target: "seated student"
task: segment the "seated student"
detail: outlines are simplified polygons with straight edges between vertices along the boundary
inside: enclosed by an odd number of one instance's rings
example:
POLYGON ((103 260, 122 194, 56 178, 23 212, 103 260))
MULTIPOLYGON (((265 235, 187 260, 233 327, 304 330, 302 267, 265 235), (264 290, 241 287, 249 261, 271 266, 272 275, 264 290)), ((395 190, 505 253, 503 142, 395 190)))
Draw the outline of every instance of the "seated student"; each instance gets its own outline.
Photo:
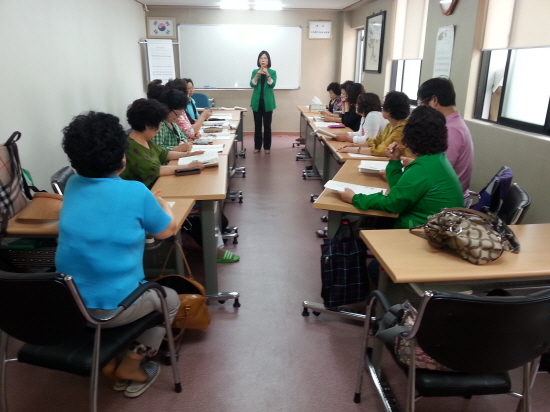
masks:
MULTIPOLYGON (((154 143, 163 148, 169 150, 185 152, 189 155, 193 145, 187 139, 179 127, 175 122, 178 116, 182 115, 187 104, 188 100, 184 93, 174 89, 168 89, 159 98, 160 103, 164 104, 169 110, 167 117, 161 123, 160 129, 157 134, 153 139, 154 143)), ((199 154, 198 151, 193 154, 199 154)))
POLYGON ((187 84, 188 95, 190 99, 186 109, 186 112, 192 124, 199 123, 199 125, 202 125, 203 121, 209 118, 212 113, 210 109, 206 108, 199 114, 195 101, 192 97, 194 93, 194 85, 192 79, 188 78, 182 80, 186 80, 187 84))
POLYGON ((358 96, 356 107, 357 114, 361 115, 361 122, 359 131, 355 132, 350 132, 343 134, 336 133, 337 137, 335 139, 339 141, 346 142, 361 143, 366 141, 367 139, 376 137, 384 129, 388 123, 388 120, 384 118, 380 110, 381 106, 380 98, 375 93, 363 93, 358 96))
POLYGON ((328 110, 319 112, 323 117, 325 122, 333 122, 342 123, 343 108, 342 95, 341 97, 342 91, 346 90, 350 85, 355 82, 348 80, 340 85, 340 100, 341 106, 340 111, 336 112, 332 112, 328 110))
MULTIPOLYGON (((385 127, 374 139, 369 139, 365 142, 342 146, 338 151, 344 153, 358 153, 368 155, 385 157, 387 147, 394 142, 401 146, 403 130, 410 112, 410 106, 408 96, 401 92, 393 91, 386 94, 384 102, 382 106, 382 116, 390 122, 385 127)), ((403 153, 406 156, 411 155, 407 148, 403 153)))
POLYGON ((168 150, 157 145, 152 140, 157 134, 161 124, 170 112, 165 105, 153 99, 138 99, 129 106, 127 112, 127 120, 133 130, 127 138, 129 144, 126 153, 126 169, 120 174, 121 178, 128 180, 136 180, 144 183, 149 189, 153 186, 159 176, 172 175, 178 169, 189 167, 197 167, 204 168, 201 162, 195 161, 185 165, 167 166, 162 163, 188 156, 189 152, 168 150))
POLYGON ((357 100, 360 94, 365 92, 364 87, 359 83, 353 83, 342 90, 342 99, 343 105, 342 122, 345 126, 351 128, 355 133, 359 130, 361 122, 362 117, 356 112, 356 106, 357 100))
POLYGON ((469 130, 459 112, 454 109, 456 96, 453 84, 450 79, 440 78, 432 78, 423 83, 418 90, 418 105, 424 105, 432 107, 439 111, 446 117, 446 123, 448 131, 448 147, 446 154, 449 161, 457 174, 462 186, 465 197, 469 196, 469 188, 473 165, 474 151, 472 138, 469 130))
MULTIPOLYGON (((126 134, 117 117, 109 114, 90 112, 85 115, 78 115, 63 131, 63 149, 76 173, 67 180, 59 223, 59 232, 56 260, 57 270, 73 277, 86 306, 94 317, 106 317, 118 308, 118 304, 144 281, 143 256, 146 232, 158 239, 164 239, 173 235, 178 229, 170 207, 157 193, 153 194, 140 182, 122 180, 118 175, 125 169, 125 152, 128 144, 126 134)), ((146 356, 155 356, 166 332, 163 327, 154 327, 142 333, 128 349, 121 361, 113 359, 102 371, 116 381, 115 390, 124 391, 127 397, 137 397, 153 383, 160 373, 160 365, 155 361, 142 362, 146 356)), ((112 322, 102 327, 109 328, 128 324, 155 310, 161 310, 161 303, 155 291, 148 291, 112 322)), ((179 297, 173 289, 165 288, 170 319, 175 318, 179 305, 179 297)))
POLYGON ((383 211, 399 215, 395 223, 395 228, 410 228, 425 223, 428 216, 438 213, 444 208, 461 207, 463 203, 461 185, 444 152, 447 148, 447 132, 444 116, 434 109, 427 107, 419 107, 413 111, 403 130, 403 144, 411 151, 413 160, 404 169, 400 159, 402 150, 399 144, 393 142, 385 149, 390 160, 385 170, 390 191, 386 196, 379 193, 370 195, 356 194, 351 190, 347 189, 339 193, 342 200, 353 205, 359 209, 366 210, 370 209, 383 211))
MULTIPOLYGON (((192 125, 189 117, 185 111, 183 112, 177 117, 176 122, 187 138, 192 140, 200 137, 200 131, 204 121, 210 117, 212 112, 208 109, 205 109, 192 125)), ((189 89, 188 84, 185 79, 178 78, 167 81, 165 90, 175 89, 184 93, 191 103, 191 98, 189 95, 189 89)))
POLYGON ((162 84, 162 80, 158 79, 156 79, 151 81, 148 85, 147 92, 146 94, 148 99, 156 99, 160 98, 160 96, 164 91, 164 87, 166 87, 162 84))
POLYGON ((341 100, 341 87, 339 83, 335 82, 332 82, 328 85, 327 90, 329 93, 329 97, 330 99, 328 107, 328 111, 332 113, 336 113, 337 114, 343 111, 343 104, 341 100))

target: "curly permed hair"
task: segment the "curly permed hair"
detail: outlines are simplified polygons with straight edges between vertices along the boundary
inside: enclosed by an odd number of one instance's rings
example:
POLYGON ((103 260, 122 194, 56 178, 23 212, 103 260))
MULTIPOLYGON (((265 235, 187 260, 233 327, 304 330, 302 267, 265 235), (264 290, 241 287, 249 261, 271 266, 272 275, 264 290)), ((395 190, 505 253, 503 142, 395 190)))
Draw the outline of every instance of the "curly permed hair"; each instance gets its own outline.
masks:
POLYGON ((186 96, 188 93, 187 86, 187 82, 185 79, 181 78, 177 78, 175 79, 171 79, 167 82, 165 86, 165 90, 175 89, 180 91, 184 93, 186 96))
POLYGON ((62 148, 69 158, 72 167, 82 176, 92 178, 102 178, 122 169, 124 165, 123 158, 128 145, 126 133, 119 122, 119 118, 110 114, 90 111, 89 113, 76 116, 68 126, 63 129, 62 148))
POLYGON ((169 110, 165 105, 154 99, 143 99, 143 98, 134 101, 131 105, 129 105, 126 113, 128 122, 134 131, 141 132, 145 131, 147 126, 154 128, 158 128, 160 124, 169 114, 169 110))
POLYGON ((328 85, 327 90, 327 91, 331 91, 335 94, 339 96, 341 93, 341 87, 339 83, 337 82, 332 82, 328 85))
POLYGON ((176 89, 169 89, 164 92, 161 96, 159 100, 162 103, 167 106, 169 110, 182 110, 186 108, 190 100, 187 94, 180 91, 176 89))
POLYGON ((435 154, 444 152, 448 149, 446 120, 444 115, 438 111, 428 106, 418 106, 412 113, 407 121, 403 131, 403 144, 409 148, 417 156, 435 154))
POLYGON ((405 119, 409 116, 410 112, 410 105, 408 96, 404 93, 396 91, 391 91, 386 94, 382 107, 384 111, 388 112, 391 117, 396 120, 401 120, 405 119))
POLYGON ((158 79, 156 79, 151 81, 148 85, 147 92, 146 94, 148 99, 154 99, 158 100, 165 89, 165 85, 162 84, 162 80, 158 79))
POLYGON ((356 112, 361 114, 365 116, 372 111, 381 111, 381 102, 379 96, 373 93, 363 93, 358 96, 356 107, 356 112))

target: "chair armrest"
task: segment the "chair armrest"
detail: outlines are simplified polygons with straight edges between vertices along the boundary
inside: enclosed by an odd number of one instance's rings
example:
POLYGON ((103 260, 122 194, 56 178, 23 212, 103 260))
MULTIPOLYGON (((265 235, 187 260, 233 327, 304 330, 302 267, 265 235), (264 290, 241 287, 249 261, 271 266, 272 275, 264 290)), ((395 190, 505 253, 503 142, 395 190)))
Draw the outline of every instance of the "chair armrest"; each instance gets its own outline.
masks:
POLYGON ((157 289, 165 299, 166 295, 164 288, 159 284, 155 282, 148 282, 143 284, 142 284, 129 295, 125 299, 119 303, 118 307, 122 306, 125 310, 131 305, 141 296, 147 291, 151 289, 157 289))
POLYGON ((392 305, 386 296, 382 291, 378 290, 374 290, 369 294, 367 298, 367 302, 371 302, 371 299, 375 298, 382 307, 384 313, 388 311, 392 305))

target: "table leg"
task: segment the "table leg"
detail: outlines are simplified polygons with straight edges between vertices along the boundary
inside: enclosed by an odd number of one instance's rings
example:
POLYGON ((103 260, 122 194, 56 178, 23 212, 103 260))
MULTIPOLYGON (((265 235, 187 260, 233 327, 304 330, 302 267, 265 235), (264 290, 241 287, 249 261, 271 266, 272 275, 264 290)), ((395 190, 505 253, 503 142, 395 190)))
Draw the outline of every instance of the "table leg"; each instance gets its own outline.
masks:
POLYGON ((217 240, 215 230, 217 214, 215 208, 215 200, 205 200, 201 202, 202 243, 205 278, 205 286, 207 294, 214 294, 218 292, 217 269, 217 240))

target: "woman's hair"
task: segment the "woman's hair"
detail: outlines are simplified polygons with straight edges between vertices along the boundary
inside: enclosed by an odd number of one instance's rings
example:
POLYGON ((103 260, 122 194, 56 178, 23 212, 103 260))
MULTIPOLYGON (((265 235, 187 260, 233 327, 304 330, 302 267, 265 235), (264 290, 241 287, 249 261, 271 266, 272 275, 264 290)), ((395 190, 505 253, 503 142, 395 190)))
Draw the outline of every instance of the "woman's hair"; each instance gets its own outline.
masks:
POLYGON ((168 107, 169 111, 176 110, 181 110, 186 108, 190 100, 187 94, 180 91, 176 89, 169 89, 164 92, 160 97, 159 101, 168 107))
POLYGON ((271 68, 271 59, 269 53, 266 51, 264 50, 260 52, 257 59, 257 66, 260 67, 260 63, 259 61, 261 56, 264 54, 267 56, 268 62, 267 67, 270 68, 271 68))
POLYGON ((379 96, 373 93, 361 93, 357 99, 356 108, 356 112, 361 114, 365 116, 372 111, 381 111, 381 102, 379 96))
POLYGON ((175 78, 177 79, 171 79, 167 82, 165 86, 165 90, 175 89, 180 91, 186 95, 188 94, 187 87, 187 82, 185 79, 179 78, 175 78))
POLYGON ((90 111, 89 113, 76 116, 67 127, 63 128, 62 148, 69 158, 71 166, 82 176, 92 178, 102 178, 120 170, 124 167, 124 155, 128 145, 126 133, 119 122, 119 118, 110 114, 90 111))
POLYGON ((339 95, 341 94, 341 87, 339 83, 337 82, 332 82, 328 85, 327 90, 328 91, 332 91, 334 94, 339 95))
POLYGON ((440 112, 428 106, 418 106, 411 114, 403 130, 403 136, 402 143, 406 146, 416 155, 428 155, 444 152, 448 149, 446 120, 444 115, 440 112))
POLYGON ((359 83, 352 83, 351 85, 347 86, 346 91, 347 97, 347 101, 351 104, 356 104, 357 102, 357 98, 358 98, 360 94, 365 92, 363 85, 359 83))
POLYGON ((128 122, 134 131, 141 132, 145 131, 147 126, 154 128, 158 128, 161 122, 168 116, 169 112, 168 108, 163 104, 156 100, 152 99, 143 99, 143 98, 134 101, 131 105, 129 105, 126 113, 128 122))
POLYGON ((430 99, 434 96, 438 98, 438 103, 442 106, 456 106, 456 95, 453 84, 450 79, 438 77, 439 78, 433 78, 426 81, 420 86, 417 93, 417 97, 419 101, 430 99))
POLYGON ((147 92, 146 94, 148 99, 159 99, 161 94, 163 93, 165 86, 162 84, 162 80, 158 79, 156 79, 151 81, 148 85, 147 92))
POLYGON ((342 89, 346 91, 347 94, 348 87, 353 84, 354 84, 354 82, 350 80, 347 80, 340 85, 340 89, 342 90, 342 89))
POLYGON ((388 112, 391 117, 396 120, 401 120, 405 119, 409 116, 410 112, 410 105, 408 96, 404 93, 396 91, 391 91, 386 94, 382 107, 384 111, 388 112))
POLYGON ((194 84, 191 78, 184 78, 182 79, 188 83, 191 83, 193 86, 194 84))

